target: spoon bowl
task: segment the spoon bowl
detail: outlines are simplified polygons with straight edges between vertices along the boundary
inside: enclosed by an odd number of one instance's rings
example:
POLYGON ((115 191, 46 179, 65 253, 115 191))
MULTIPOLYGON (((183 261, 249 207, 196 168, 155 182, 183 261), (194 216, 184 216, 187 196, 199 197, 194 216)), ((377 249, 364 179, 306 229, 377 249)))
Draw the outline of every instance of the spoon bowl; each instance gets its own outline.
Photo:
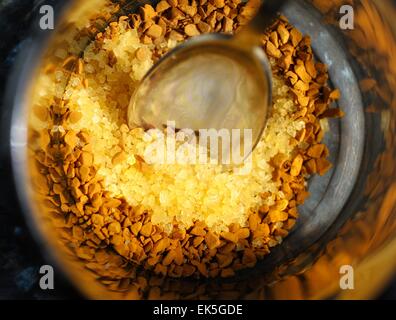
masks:
MULTIPOLYGON (((266 120, 270 111, 272 82, 270 65, 264 51, 258 46, 245 47, 238 44, 238 38, 223 34, 209 34, 194 38, 181 44, 164 56, 145 76, 131 98, 128 114, 130 127, 157 128, 173 127, 177 129, 187 128, 197 132, 204 129, 218 132, 226 130, 232 136, 233 130, 239 130, 240 137, 244 138, 246 130, 250 130, 252 150, 258 142, 265 127, 266 120)), ((223 150, 230 150, 225 145, 223 150)))

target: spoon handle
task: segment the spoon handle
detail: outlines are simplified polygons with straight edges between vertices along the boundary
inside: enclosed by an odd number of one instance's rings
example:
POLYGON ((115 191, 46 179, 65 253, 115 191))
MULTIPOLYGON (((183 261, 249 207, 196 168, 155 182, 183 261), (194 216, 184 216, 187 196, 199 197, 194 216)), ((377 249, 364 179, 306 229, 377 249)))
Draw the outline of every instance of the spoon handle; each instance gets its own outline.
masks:
POLYGON ((268 27, 270 27, 279 14, 279 11, 283 5, 288 1, 286 0, 263 0, 257 13, 248 25, 247 25, 235 36, 235 40, 238 44, 238 46, 243 46, 248 49, 261 44, 262 35, 268 27))

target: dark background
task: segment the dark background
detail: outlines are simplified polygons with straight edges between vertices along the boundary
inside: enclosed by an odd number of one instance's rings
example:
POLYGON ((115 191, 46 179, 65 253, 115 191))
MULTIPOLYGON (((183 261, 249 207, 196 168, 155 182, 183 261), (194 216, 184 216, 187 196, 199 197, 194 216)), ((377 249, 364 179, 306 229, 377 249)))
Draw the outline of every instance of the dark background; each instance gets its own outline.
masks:
MULTIPOLYGON (((7 161, 2 153, 0 161, 0 299, 70 299, 81 298, 76 291, 55 271, 55 289, 46 291, 39 288, 39 267, 47 263, 34 243, 25 224, 13 192, 7 161)), ((35 14, 38 14, 39 6, 56 2, 57 1, 31 0, 0 0, 0 112, 2 116, 11 107, 3 104, 3 97, 8 76, 18 53, 23 46, 28 44, 30 39, 28 33, 35 14)), ((396 280, 382 293, 379 299, 396 299, 396 280)), ((4 143, 3 136, 0 142, 4 143)))

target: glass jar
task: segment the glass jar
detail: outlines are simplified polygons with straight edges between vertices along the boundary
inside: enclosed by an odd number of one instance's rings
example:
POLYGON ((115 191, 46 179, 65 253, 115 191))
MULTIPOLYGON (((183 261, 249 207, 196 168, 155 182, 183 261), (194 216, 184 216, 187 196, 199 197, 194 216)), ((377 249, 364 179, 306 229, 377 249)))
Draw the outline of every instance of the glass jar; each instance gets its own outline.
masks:
POLYGON ((280 299, 371 298, 376 296, 393 275, 396 258, 396 208, 395 121, 396 101, 394 91, 396 80, 395 5, 393 1, 376 0, 346 1, 333 0, 291 1, 282 13, 303 32, 311 36, 313 49, 317 57, 329 66, 330 81, 341 90, 340 105, 347 115, 332 128, 333 157, 334 169, 326 179, 310 181, 310 192, 316 195, 302 207, 300 221, 292 233, 260 263, 254 269, 245 271, 227 280, 203 281, 161 278, 138 269, 131 269, 129 264, 114 254, 108 262, 115 268, 89 263, 74 253, 70 238, 70 232, 57 224, 52 204, 37 195, 37 175, 27 150, 34 137, 29 136, 28 119, 35 99, 39 99, 43 88, 36 80, 48 71, 50 67, 58 64, 65 37, 81 36, 74 53, 78 57, 95 35, 121 16, 135 12, 142 1, 114 1, 96 0, 87 2, 77 1, 55 8, 63 12, 54 31, 35 29, 33 41, 22 52, 14 74, 9 80, 7 105, 10 111, 6 123, 9 135, 6 139, 16 191, 26 219, 42 249, 63 272, 73 285, 89 298, 117 298, 121 299, 172 298, 182 299, 204 297, 215 299, 280 299), (342 278, 348 267, 354 271, 354 290, 342 288, 342 278), (349 29, 341 24, 343 17, 353 9, 353 28, 349 29))

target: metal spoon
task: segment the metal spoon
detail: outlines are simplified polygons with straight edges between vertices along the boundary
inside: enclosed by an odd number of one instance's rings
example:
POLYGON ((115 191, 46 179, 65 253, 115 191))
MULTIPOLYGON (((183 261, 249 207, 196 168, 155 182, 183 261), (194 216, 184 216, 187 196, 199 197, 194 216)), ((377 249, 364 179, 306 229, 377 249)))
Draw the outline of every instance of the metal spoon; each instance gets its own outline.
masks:
MULTIPOLYGON (((187 128, 197 132, 203 129, 227 130, 240 129, 241 137, 250 129, 251 148, 249 154, 258 142, 265 127, 271 104, 272 75, 268 60, 263 50, 259 47, 262 42, 262 34, 273 22, 285 0, 268 0, 262 2, 257 14, 247 26, 234 36, 215 33, 198 36, 177 46, 162 58, 144 77, 131 98, 128 110, 128 122, 130 127, 162 128, 171 126, 175 128, 187 128)), ((230 152, 227 146, 223 152, 230 152)), ((242 141, 239 139, 230 139, 234 141, 242 141)))

